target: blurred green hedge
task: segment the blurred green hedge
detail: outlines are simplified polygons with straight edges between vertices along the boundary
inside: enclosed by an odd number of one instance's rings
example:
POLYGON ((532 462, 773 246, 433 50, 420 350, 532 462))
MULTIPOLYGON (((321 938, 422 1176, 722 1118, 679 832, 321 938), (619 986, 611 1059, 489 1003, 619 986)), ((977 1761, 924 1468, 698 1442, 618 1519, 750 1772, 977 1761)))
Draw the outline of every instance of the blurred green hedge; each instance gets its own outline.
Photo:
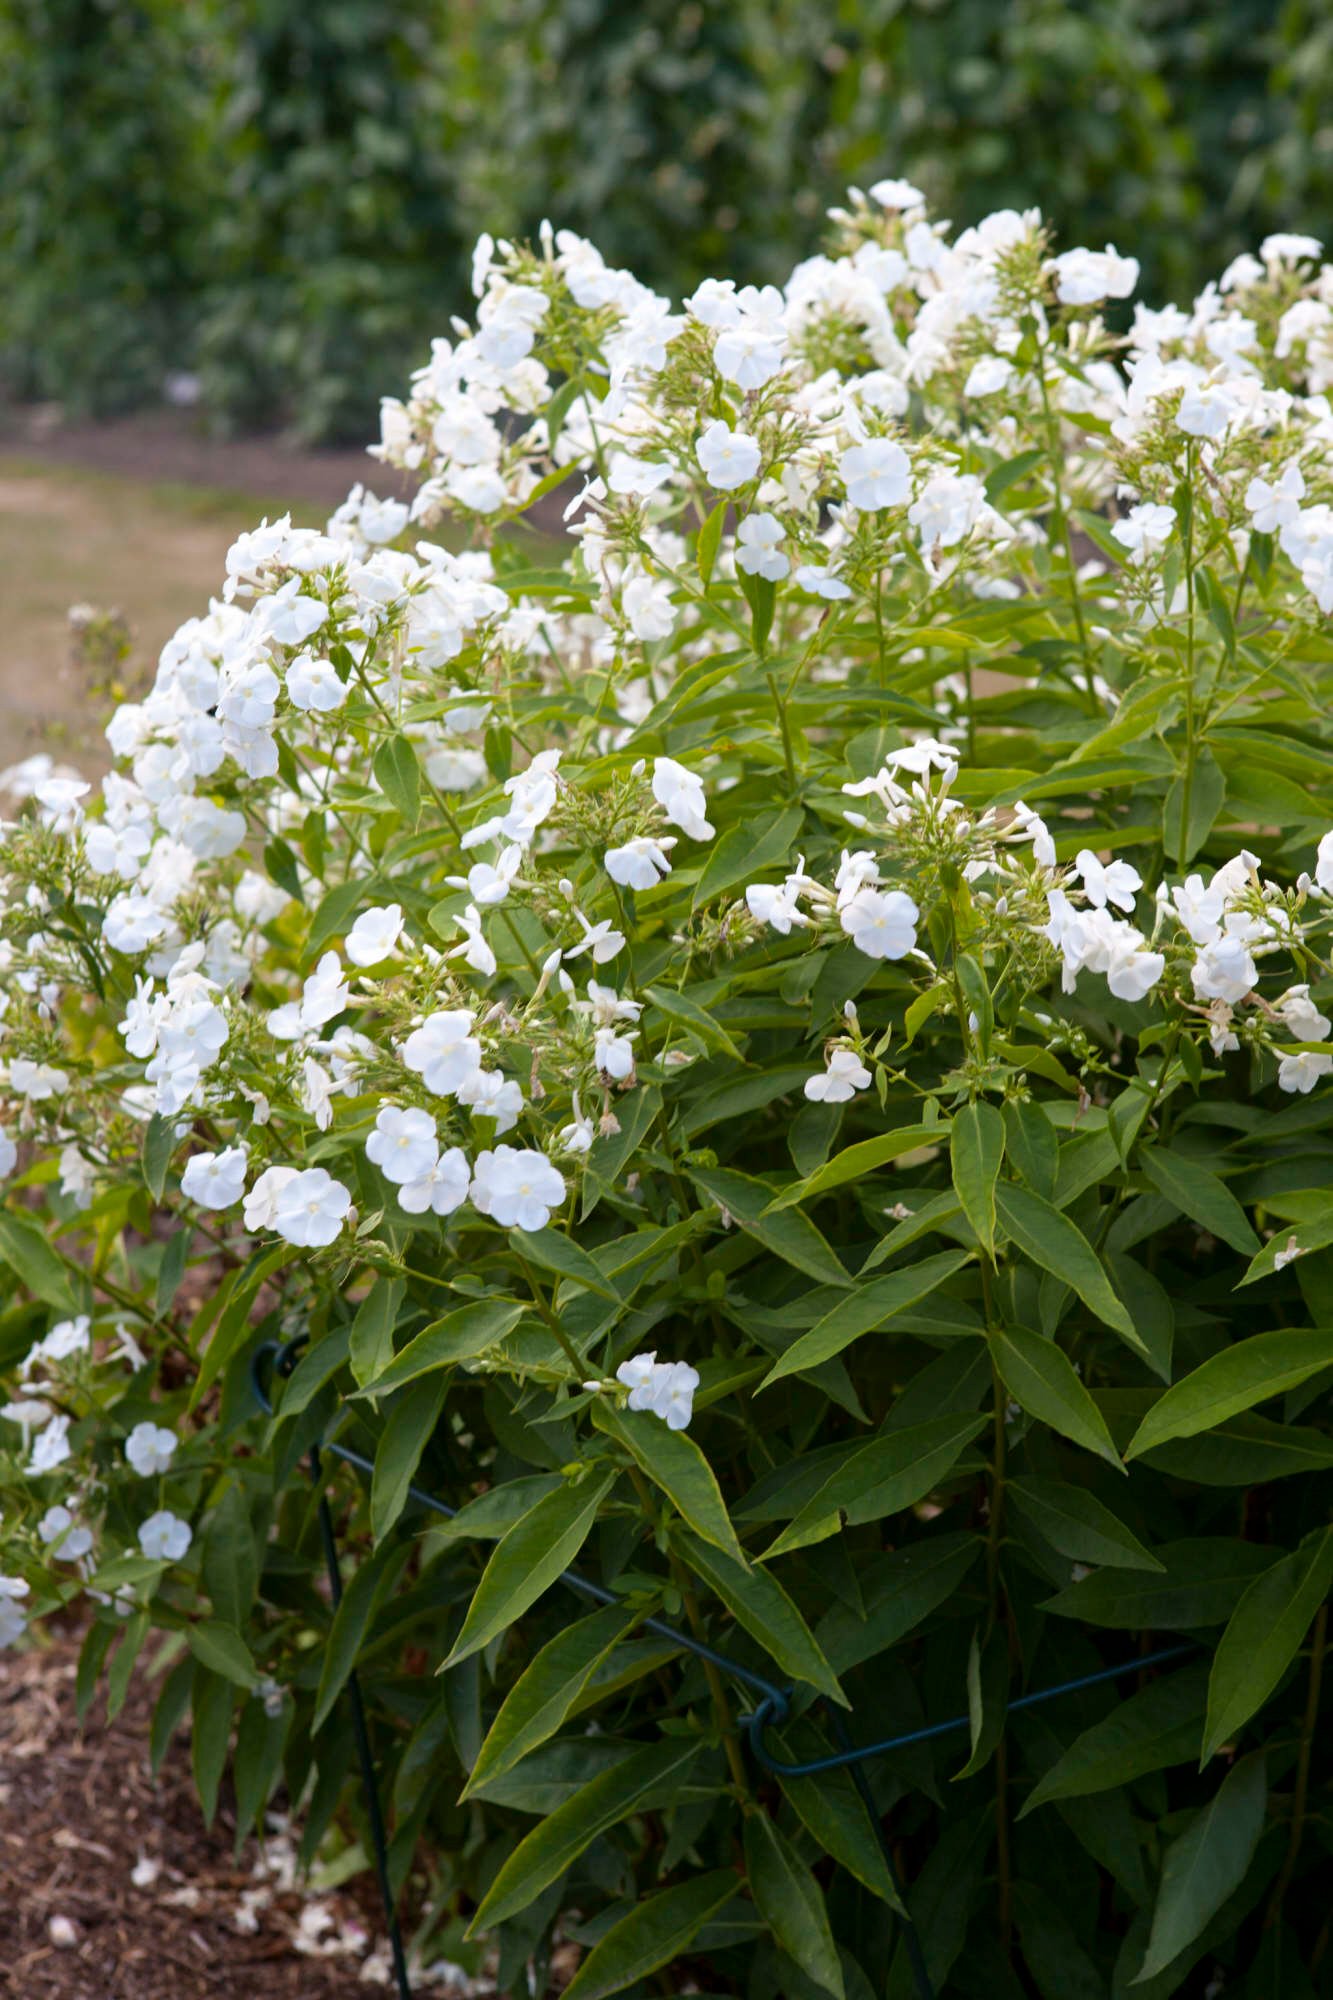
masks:
POLYGON ((1115 240, 1142 260, 1148 295, 1186 297, 1271 228, 1319 228, 1333 209, 1333 15, 1316 0, 1231 0, 1217 8, 1189 0, 635 0, 290 0, 0 0, 0 387, 11 396, 55 398, 73 410, 108 411, 159 398, 167 374, 197 372, 209 420, 231 426, 287 423, 309 439, 365 436, 380 388, 398 379, 465 296, 467 248, 480 230, 529 233, 544 215, 592 236, 607 255, 675 295, 712 270, 775 280, 819 243, 823 209, 852 182, 906 173, 959 224, 1000 206, 1039 204, 1067 242, 1115 240))

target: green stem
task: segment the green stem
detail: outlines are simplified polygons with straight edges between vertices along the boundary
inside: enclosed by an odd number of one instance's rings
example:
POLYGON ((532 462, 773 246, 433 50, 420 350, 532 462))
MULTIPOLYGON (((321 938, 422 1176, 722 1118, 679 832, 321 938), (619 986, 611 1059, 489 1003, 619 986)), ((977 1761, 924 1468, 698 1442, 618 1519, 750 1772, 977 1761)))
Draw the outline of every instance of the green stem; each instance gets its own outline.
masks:
POLYGON ((1306 1704, 1303 1717, 1292 1806, 1292 1817, 1287 1853, 1269 1907, 1268 1924, 1276 1922, 1301 1849, 1307 1807, 1312 1753, 1319 1708, 1328 1632, 1328 1605, 1326 1601, 1320 1608, 1314 1623, 1306 1704))

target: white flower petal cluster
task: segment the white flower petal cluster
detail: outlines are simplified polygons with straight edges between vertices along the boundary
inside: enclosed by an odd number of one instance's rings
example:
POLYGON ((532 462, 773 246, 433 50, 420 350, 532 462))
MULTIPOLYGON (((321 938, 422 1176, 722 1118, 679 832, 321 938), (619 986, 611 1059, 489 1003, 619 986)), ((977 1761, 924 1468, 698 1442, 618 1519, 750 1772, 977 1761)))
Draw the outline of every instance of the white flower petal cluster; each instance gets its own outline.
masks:
POLYGON ((647 1412, 659 1417, 671 1430, 683 1430, 689 1425, 693 1411, 693 1396, 700 1383, 699 1373, 687 1362, 657 1362, 655 1351, 634 1356, 618 1366, 615 1378, 628 1389, 627 1408, 635 1413, 647 1412))

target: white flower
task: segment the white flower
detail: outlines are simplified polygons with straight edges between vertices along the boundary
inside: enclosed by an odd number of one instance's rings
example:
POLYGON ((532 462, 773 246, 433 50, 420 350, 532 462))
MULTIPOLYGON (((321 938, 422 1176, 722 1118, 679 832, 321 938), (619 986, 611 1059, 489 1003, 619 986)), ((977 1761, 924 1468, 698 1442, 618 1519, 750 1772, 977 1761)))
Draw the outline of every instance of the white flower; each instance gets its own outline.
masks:
POLYGON ((1299 503, 1306 493, 1305 481, 1298 464, 1293 461, 1285 468, 1277 481, 1271 483, 1258 476, 1252 477, 1244 495, 1246 509, 1252 515, 1254 528, 1257 532, 1271 534, 1294 525, 1299 519, 1301 511, 1299 503))
POLYGON ((454 916, 452 920, 464 933, 463 940, 445 955, 449 958, 461 957, 472 970, 486 976, 493 975, 497 969, 497 960, 482 931, 480 913, 475 905, 469 904, 461 915, 454 916))
POLYGON ((1076 856, 1075 866, 1082 879, 1087 899, 1094 907, 1104 908, 1108 901, 1127 912, 1133 911, 1136 893, 1142 888, 1142 879, 1132 866, 1122 861, 1115 861, 1104 865, 1091 850, 1081 849, 1076 856))
POLYGON ((464 1081, 480 1067, 482 1057, 481 1044, 470 1035, 474 1016, 471 1011, 460 1009, 433 1013, 409 1035, 403 1047, 402 1055, 405 1066, 420 1075, 426 1088, 438 1096, 453 1096, 464 1081))
POLYGON ((706 818, 706 797, 701 779, 669 757, 654 758, 652 787, 654 797, 663 808, 669 821, 678 826, 693 840, 711 839, 715 830, 706 818))
POLYGON ((330 661, 303 651, 288 664, 285 679, 286 690, 294 706, 303 712, 332 713, 347 699, 348 687, 330 661))
POLYGON ((646 890, 654 887, 672 871, 667 852, 677 844, 673 835, 659 838, 638 835, 617 848, 608 849, 603 858, 608 875, 619 885, 636 890, 646 890))
POLYGON ((445 1150, 426 1172, 416 1179, 399 1187, 398 1202, 407 1213, 425 1213, 428 1209, 440 1217, 450 1214, 467 1199, 470 1186, 470 1170, 466 1157, 459 1146, 454 1146, 445 1150))
POLYGON ((271 1227, 285 1240, 299 1247, 324 1247, 333 1243, 341 1232, 351 1207, 350 1191, 323 1169, 317 1167, 297 1172, 278 1190, 271 1227))
POLYGON ((841 912, 841 926, 861 952, 870 957, 897 960, 916 947, 916 925, 920 912, 912 898, 900 890, 883 891, 868 887, 859 890, 841 912))
POLYGON ((52 1416, 35 1440, 26 1469, 30 1476, 41 1476, 62 1464, 71 1456, 71 1447, 68 1440, 71 1418, 63 1413, 52 1416))
POLYGON ((796 568, 793 580, 799 589, 828 601, 847 600, 852 594, 850 587, 830 569, 822 566, 806 564, 796 568))
POLYGON ((746 286, 722 307, 721 327, 714 350, 714 360, 720 374, 746 391, 758 389, 780 371, 787 339, 784 299, 775 286, 746 286))
POLYGON ((1283 1021, 1295 1040, 1318 1041, 1327 1037, 1333 1024, 1310 1000, 1308 983, 1288 988, 1274 1004, 1274 1014, 1283 1021))
POLYGON ((622 593, 622 603, 624 614, 636 638, 645 643, 667 638, 675 628, 676 616, 669 583, 640 574, 626 584, 622 593))
POLYGON ((911 496, 910 461, 901 445, 888 438, 874 438, 843 451, 839 464, 839 470, 851 505, 862 511, 877 511, 904 503, 911 496))
POLYGON ((750 514, 742 521, 738 530, 735 560, 738 568, 745 573, 772 582, 781 581, 789 573, 790 561, 779 549, 784 537, 784 530, 774 514, 764 512, 750 514))
POLYGON ((17 1146, 7 1131, 0 1127, 0 1179, 7 1178, 13 1171, 17 1163, 18 1155, 17 1146))
POLYGON ((617 1368, 616 1377, 630 1391, 626 1405, 633 1412, 648 1412, 657 1416, 673 1430, 684 1430, 691 1420, 693 1396, 700 1380, 698 1372, 687 1363, 659 1363, 652 1352, 632 1357, 617 1368))
POLYGON ((9 1065, 8 1083, 12 1091, 32 1102, 43 1101, 57 1095, 63 1095, 69 1086, 69 1078, 66 1072, 56 1067, 26 1059, 17 1059, 9 1065))
POLYGON ((125 1443, 125 1456, 132 1468, 142 1477, 155 1477, 167 1471, 178 1444, 177 1436, 170 1430, 146 1420, 134 1425, 125 1443))
POLYGON ((1333 1056, 1315 1051, 1305 1051, 1296 1054, 1281 1056, 1279 1061, 1278 1082, 1281 1089, 1288 1092, 1310 1093, 1318 1081, 1333 1071, 1333 1056))
POLYGON ((75 1524, 73 1515, 67 1507, 58 1503, 48 1508, 37 1524, 37 1531, 42 1542, 53 1550, 53 1558, 66 1561, 77 1561, 90 1552, 93 1545, 93 1535, 86 1527, 75 1524))
POLYGON ((748 885, 745 892, 747 905, 755 920, 769 926, 783 936, 789 935, 793 926, 808 927, 811 921, 798 907, 796 886, 790 880, 778 885, 760 883, 748 885))
POLYGON ((964 385, 964 396, 971 398, 983 398, 996 393, 1007 385, 1015 374, 1014 363, 1001 356, 983 356, 974 363, 964 385))
POLYGON ((378 1112, 375 1127, 365 1140, 366 1155, 392 1183, 403 1185, 416 1180, 430 1171, 438 1156, 438 1134, 434 1121, 427 1111, 417 1108, 403 1110, 386 1106, 378 1112))
POLYGON ((235 1145, 216 1153, 206 1152, 193 1155, 186 1164, 182 1177, 182 1193, 203 1208, 218 1210, 231 1207, 243 1197, 249 1154, 244 1145, 235 1145))
POLYGON ((393 904, 385 907, 370 909, 359 915, 345 939, 344 946, 348 959, 355 965, 365 968, 381 963, 394 952, 403 928, 403 912, 399 905, 393 904))
POLYGON ((28 1594, 29 1586, 23 1578, 0 1575, 0 1650, 16 1645, 25 1632, 27 1621, 18 1601, 28 1594))
POLYGON ((139 1526, 137 1533, 142 1554, 150 1559, 173 1562, 182 1559, 189 1550, 192 1539, 192 1531, 187 1523, 168 1510, 158 1510, 139 1526))
POLYGON ((1113 537, 1127 549, 1135 562, 1143 562, 1168 542, 1176 527, 1176 516, 1173 508, 1160 504, 1142 503, 1132 507, 1126 517, 1113 523, 1111 531, 1113 537))
POLYGON ((889 211, 904 211, 925 206, 925 195, 907 180, 899 178, 885 178, 873 184, 869 190, 870 198, 889 211))
POLYGON ((633 1036, 618 1036, 612 1028, 601 1028, 596 1031, 594 1039, 594 1057, 599 1073, 615 1082, 626 1082, 633 1076, 634 1063, 633 1036))
POLYGON ((1106 298, 1128 298, 1136 288, 1140 266, 1135 258, 1122 256, 1109 244, 1102 253, 1081 247, 1068 250, 1050 261, 1057 278, 1057 296, 1061 303, 1073 305, 1092 305, 1106 298))
POLYGON ((1245 998, 1257 983, 1257 969, 1245 942, 1234 935, 1224 935, 1202 947, 1191 969, 1191 979, 1196 994, 1203 1000, 1221 999, 1233 1004, 1245 998))
POLYGON ((829 1057, 826 1070, 807 1078, 804 1085, 804 1095, 814 1102, 839 1103, 850 1101, 857 1091, 869 1088, 874 1078, 853 1050, 835 1049, 829 1057))
POLYGON ((297 1177, 299 1169, 286 1165, 275 1165, 263 1170, 245 1199, 243 1217, 246 1229, 252 1232, 273 1228, 279 1196, 288 1183, 297 1177))
POLYGON ((1304 1253, 1304 1246, 1300 1245, 1296 1236, 1292 1233, 1284 1247, 1276 1252, 1273 1259, 1273 1269, 1277 1271, 1284 1268, 1304 1253))
POLYGON ((459 1087, 457 1094, 458 1101, 468 1106, 474 1116, 494 1118, 498 1136, 513 1128, 524 1104, 521 1088, 515 1080, 505 1077, 502 1072, 478 1069, 469 1075, 459 1087))
POLYGON ((472 1200, 478 1211, 505 1227, 519 1227, 530 1232, 546 1227, 552 1211, 565 1199, 565 1181, 556 1168, 540 1152, 501 1145, 479 1154, 473 1171, 472 1200))
POLYGON ((755 479, 762 458, 757 443, 744 432, 733 430, 720 419, 708 425, 696 444, 696 456, 705 475, 716 490, 723 492, 734 491, 755 479))
POLYGON ((1239 410, 1233 391, 1224 383, 1187 385, 1175 418, 1178 428, 1187 435, 1213 440, 1222 437, 1239 410))
POLYGON ((1333 895, 1333 831, 1323 835, 1318 845, 1315 873, 1315 880, 1319 888, 1326 894, 1333 895))

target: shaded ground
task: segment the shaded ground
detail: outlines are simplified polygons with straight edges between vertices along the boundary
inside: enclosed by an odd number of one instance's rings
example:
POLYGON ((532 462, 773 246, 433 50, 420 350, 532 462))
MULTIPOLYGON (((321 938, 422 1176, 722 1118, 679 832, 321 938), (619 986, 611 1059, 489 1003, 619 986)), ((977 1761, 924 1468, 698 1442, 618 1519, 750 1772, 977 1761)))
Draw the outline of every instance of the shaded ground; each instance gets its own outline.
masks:
MULTIPOLYGON (((188 1740, 178 1737, 155 1784, 146 1763, 152 1692, 139 1681, 114 1725, 106 1727, 100 1696, 81 1735, 74 1717, 78 1636, 61 1635, 49 1651, 0 1655, 0 1989, 7 2000, 249 2000, 339 2000, 390 1992, 374 1900, 356 1885, 317 1897, 289 1884, 291 1847, 281 1833, 265 1845, 247 1842, 236 1860, 225 1798, 213 1831, 205 1830, 190 1786, 188 1740)), ((416 1985, 423 1996, 480 1994, 487 1989, 439 1974, 416 1985)))

